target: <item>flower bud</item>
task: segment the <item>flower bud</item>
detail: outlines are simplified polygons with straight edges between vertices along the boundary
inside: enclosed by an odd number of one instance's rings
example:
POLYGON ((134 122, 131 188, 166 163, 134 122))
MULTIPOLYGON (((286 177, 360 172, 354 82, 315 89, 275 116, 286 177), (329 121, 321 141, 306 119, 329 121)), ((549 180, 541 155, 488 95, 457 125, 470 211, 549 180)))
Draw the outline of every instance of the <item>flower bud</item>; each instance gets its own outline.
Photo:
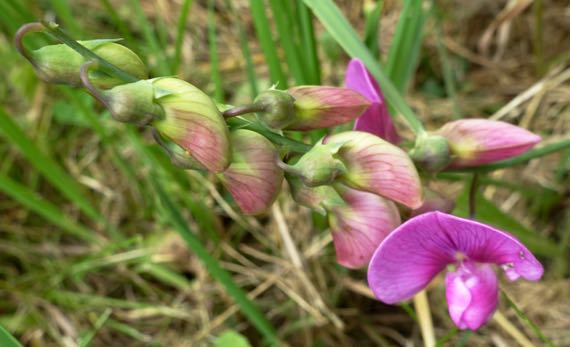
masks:
POLYGON ((440 171, 449 165, 451 158, 449 146, 446 139, 444 137, 437 135, 420 135, 417 139, 414 148, 408 153, 416 165, 427 172, 435 173, 440 171))
MULTIPOLYGON (((81 86, 81 81, 79 75, 80 67, 86 60, 83 56, 78 53, 68 46, 63 44, 57 44, 55 45, 49 45, 30 52, 30 58, 39 77, 49 83, 62 83, 77 86, 81 86)), ((79 41, 77 42, 104 59, 133 76, 139 79, 147 79, 146 67, 139 57, 131 50, 115 42, 121 39, 102 39, 100 40, 79 41)), ((107 89, 125 83, 121 80, 110 76, 100 71, 91 71, 89 74, 90 80, 95 87, 102 89, 107 89)))
POLYGON ((286 179, 288 183, 293 199, 301 205, 309 208, 325 216, 327 212, 325 206, 334 205, 334 204, 341 205, 343 200, 332 186, 326 185, 315 187, 307 187, 297 176, 291 175, 286 175, 286 179))
POLYGON ((334 186, 344 201, 342 205, 328 205, 329 215, 329 223, 333 238, 338 263, 348 268, 359 268, 367 266, 375 251, 388 234, 400 224, 400 216, 395 204, 375 194, 356 190, 340 185, 334 186))
POLYGON ((118 86, 110 90, 103 92, 104 100, 116 120, 146 124, 150 121, 161 135, 175 143, 183 149, 193 158, 211 172, 220 173, 229 166, 231 158, 229 136, 229 131, 223 118, 212 99, 196 87, 180 79, 165 77, 141 81, 118 86))
POLYGON ((258 113, 258 118, 269 127, 273 129, 282 129, 288 126, 294 121, 295 115, 294 103, 295 101, 293 97, 285 91, 273 89, 270 89, 259 94, 255 99, 254 104, 263 108, 266 111, 258 113))
POLYGON ((253 215, 263 213, 275 200, 280 192, 283 179, 283 171, 277 166, 278 153, 273 144, 263 136, 250 130, 239 129, 231 133, 232 162, 225 172, 220 174, 220 178, 233 197, 243 213, 253 215))
POLYGON ((507 159, 521 154, 527 151, 537 144, 542 139, 537 135, 532 133, 525 129, 503 122, 484 119, 464 119, 445 124, 437 133, 447 139, 453 159, 449 167, 454 168, 472 167, 496 161, 507 159))
POLYGON ((365 132, 349 131, 330 136, 324 139, 324 144, 342 144, 336 156, 342 161, 346 168, 344 174, 339 177, 340 181, 355 189, 367 191, 395 201, 413 209, 422 206, 422 188, 418 173, 409 157, 404 151, 374 135, 365 132))
POLYGON ((360 116, 371 104, 370 102, 359 93, 347 88, 334 87, 328 86, 302 86, 292 88, 287 91, 295 100, 294 106, 296 115, 294 121, 289 124, 285 129, 290 130, 299 130, 303 131, 321 128, 327 128, 339 125, 353 120, 360 116))
POLYGON ((343 174, 346 170, 345 166, 342 161, 338 159, 336 155, 342 144, 336 143, 326 145, 319 142, 308 152, 301 157, 295 164, 291 166, 285 164, 281 167, 287 172, 300 177, 304 184, 309 187, 313 187, 332 184, 339 175, 343 174))

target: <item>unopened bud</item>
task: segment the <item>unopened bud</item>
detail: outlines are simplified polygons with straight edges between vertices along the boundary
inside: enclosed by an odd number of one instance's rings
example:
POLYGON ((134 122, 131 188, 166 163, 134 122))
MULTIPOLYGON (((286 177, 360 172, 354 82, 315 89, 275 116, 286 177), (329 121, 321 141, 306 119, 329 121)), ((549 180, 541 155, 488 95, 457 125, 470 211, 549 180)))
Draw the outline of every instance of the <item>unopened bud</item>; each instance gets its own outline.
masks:
POLYGON ((541 140, 540 136, 534 134, 523 128, 503 122, 484 119, 464 119, 445 124, 441 129, 439 129, 436 133, 446 138, 449 143, 450 150, 453 157, 450 167, 454 168, 471 167, 506 159, 519 155, 529 150, 541 140))
POLYGON ((342 204, 342 199, 333 187, 328 185, 313 187, 306 186, 298 176, 290 175, 286 175, 286 179, 288 183, 293 199, 301 205, 309 208, 323 215, 327 214, 326 206, 338 205, 342 204))
POLYGON ((286 130, 298 130, 303 131, 322 128, 327 128, 339 125, 353 120, 360 116, 372 103, 359 93, 353 90, 346 88, 326 86, 301 86, 292 88, 287 91, 295 100, 294 106, 296 115, 294 121, 287 126, 286 130))
POLYGON ((259 94, 253 103, 257 106, 262 107, 264 111, 258 113, 258 118, 269 127, 273 129, 283 129, 293 122, 295 117, 294 98, 285 91, 273 89, 270 89, 259 94))
POLYGON ((417 139, 414 148, 408 153, 416 165, 427 172, 435 173, 441 171, 449 165, 451 158, 449 146, 447 141, 444 137, 437 135, 420 135, 417 139))
POLYGON ((355 189, 367 191, 395 201, 411 208, 418 208, 422 203, 422 189, 419 176, 413 163, 409 157, 404 151, 379 137, 365 132, 349 131, 330 136, 324 139, 324 144, 342 144, 337 156, 344 164, 346 168, 345 173, 339 177, 340 181, 355 189))
POLYGON ((222 181, 231 194, 243 213, 253 215, 262 213, 268 209, 275 200, 280 192, 283 179, 283 171, 277 166, 278 153, 273 144, 263 136, 250 130, 240 129, 231 132, 232 161, 229 167, 220 176, 222 181))
POLYGON ((212 172, 218 173, 223 171, 229 166, 231 158, 229 136, 229 132, 223 117, 212 99, 198 88, 180 79, 165 77, 141 81, 118 86, 103 93, 105 103, 117 120, 142 124, 151 123, 161 135, 177 144, 199 163, 212 172))
MULTIPOLYGON (((86 62, 85 58, 68 46, 63 44, 57 44, 55 45, 49 45, 30 52, 30 58, 40 78, 49 83, 62 83, 77 86, 81 85, 79 73, 81 65, 86 62)), ((143 79, 147 78, 146 68, 144 64, 141 60, 134 52, 122 45, 115 43, 119 39, 102 39, 100 40, 79 41, 77 42, 90 50, 102 58, 138 79, 143 79)), ((101 89, 107 89, 125 83, 121 80, 110 76, 100 71, 94 70, 89 73, 89 78, 94 86, 101 89)))
POLYGON ((289 173, 300 177, 304 184, 310 187, 314 187, 332 184, 338 176, 342 175, 347 170, 343 163, 336 155, 342 144, 335 143, 326 145, 320 141, 308 152, 301 157, 295 164, 290 166, 286 165, 281 166, 289 173))
POLYGON ((334 206, 327 206, 330 227, 336 252, 337 261, 340 265, 350 268, 359 268, 367 266, 375 251, 390 232, 394 230, 400 223, 400 216, 397 208, 394 203, 375 194, 356 190, 340 185, 335 186, 344 203, 334 206))

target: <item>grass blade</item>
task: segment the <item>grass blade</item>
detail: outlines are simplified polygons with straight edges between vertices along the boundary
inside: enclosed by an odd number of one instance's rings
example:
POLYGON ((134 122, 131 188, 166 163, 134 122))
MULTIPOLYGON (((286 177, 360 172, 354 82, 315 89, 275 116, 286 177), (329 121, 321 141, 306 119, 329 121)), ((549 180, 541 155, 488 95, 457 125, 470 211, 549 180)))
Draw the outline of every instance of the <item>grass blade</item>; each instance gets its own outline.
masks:
POLYGON ((385 69, 388 76, 401 94, 405 94, 406 87, 412 76, 416 67, 421 47, 424 23, 427 17, 422 7, 422 1, 405 1, 388 54, 385 69))
POLYGON ((125 22, 120 17, 118 13, 110 2, 109 0, 100 0, 101 3, 110 17, 112 22, 117 28, 123 38, 125 38, 129 45, 132 49, 137 48, 138 51, 138 43, 134 40, 132 35, 125 24, 125 22))
POLYGON ((0 346, 5 347, 22 347, 22 345, 7 331, 0 324, 0 346))
POLYGON ((396 86, 388 77, 382 69, 379 63, 362 42, 353 28, 337 6, 330 0, 304 0, 331 35, 350 56, 360 58, 382 87, 385 96, 390 104, 401 114, 408 124, 411 129, 417 134, 425 131, 422 124, 400 94, 396 86))
POLYGON ((218 103, 223 103, 224 97, 223 87, 221 79, 219 64, 219 60, 217 46, 217 41, 216 26, 214 8, 215 4, 215 0, 209 0, 208 3, 208 42, 210 54, 211 73, 211 77, 215 87, 214 90, 214 98, 218 103))
POLYGON ((272 38, 271 29, 265 10, 263 0, 250 0, 250 7, 256 32, 267 63, 269 67, 270 77, 272 83, 277 83, 280 89, 286 89, 288 85, 287 80, 283 73, 276 45, 272 38))
POLYGON ((129 4, 134 13, 135 18, 137 21, 139 26, 143 33, 143 36, 148 47, 156 59, 157 64, 156 67, 158 74, 163 76, 171 74, 164 48, 161 45, 153 27, 146 16, 144 12, 140 1, 136 0, 130 0, 129 4))
POLYGON ((240 307, 244 314, 266 339, 271 345, 279 345, 279 341, 272 326, 261 313, 256 305, 248 298, 246 294, 233 280, 230 274, 220 266, 218 262, 209 252, 191 230, 179 211, 155 177, 151 175, 151 181, 163 206, 165 216, 180 235, 185 241, 188 247, 203 263, 211 276, 224 286, 228 293, 240 307))
POLYGON ((383 5, 383 0, 380 0, 374 4, 372 9, 368 10, 366 14, 364 40, 364 42, 374 57, 380 57, 379 44, 379 31, 380 21, 383 5))
POLYGON ((34 212, 73 235, 85 241, 93 243, 101 243, 94 232, 69 218, 57 207, 46 200, 38 194, 30 189, 6 176, 0 174, 0 190, 7 194, 30 210, 34 212))
POLYGON ((81 35, 81 29, 73 14, 70 6, 68 0, 50 0, 50 3, 57 16, 63 22, 67 29, 75 35, 81 35))
POLYGON ((175 42, 175 49, 172 66, 172 71, 177 72, 181 61, 182 49, 182 45, 184 40, 184 36, 186 31, 186 27, 191 7, 193 3, 193 0, 184 0, 184 1, 181 7, 177 27, 177 32, 175 42))
POLYGON ((305 76, 304 76, 298 49, 293 40, 293 25, 287 16, 288 10, 284 1, 278 0, 269 0, 270 5, 279 35, 280 41, 282 45, 290 72, 293 76, 296 84, 305 84, 305 76))
POLYGON ((20 151, 39 172, 66 197, 75 204, 89 217, 98 223, 104 221, 99 213, 85 196, 82 187, 77 184, 73 177, 69 176, 54 160, 42 152, 14 121, 11 116, 6 113, 2 107, 0 107, 0 132, 13 144, 17 147, 20 151))
POLYGON ((297 10, 301 28, 301 40, 302 50, 305 54, 304 61, 306 64, 306 71, 308 72, 307 81, 310 84, 317 85, 321 84, 321 75, 320 66, 317 47, 315 38, 312 14, 302 0, 297 0, 297 10))

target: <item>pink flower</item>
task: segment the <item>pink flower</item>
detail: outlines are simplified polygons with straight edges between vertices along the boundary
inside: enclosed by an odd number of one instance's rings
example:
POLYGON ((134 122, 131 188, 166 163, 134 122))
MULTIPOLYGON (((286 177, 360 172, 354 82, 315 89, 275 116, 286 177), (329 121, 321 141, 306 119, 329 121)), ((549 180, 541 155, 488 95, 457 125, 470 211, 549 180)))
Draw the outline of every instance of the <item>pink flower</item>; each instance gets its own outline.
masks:
POLYGON ((228 168, 219 177, 231 194, 243 213, 253 215, 265 212, 277 197, 280 191, 284 175, 282 170, 277 165, 278 152, 272 143, 263 136, 250 130, 241 129, 233 131, 230 135, 232 154, 232 161, 228 168))
POLYGON ((423 202, 421 182, 415 167, 408 155, 401 149, 369 133, 356 131, 349 131, 326 137, 322 142, 327 145, 342 144, 336 156, 346 166, 346 172, 340 176, 340 181, 355 189, 367 191, 402 204, 412 209, 419 208, 423 202))
POLYGON ((525 129, 503 122, 484 119, 464 119, 445 124, 445 125, 435 133, 447 139, 453 159, 449 167, 454 168, 472 167, 496 161, 507 159, 521 154, 529 150, 541 140, 540 136, 532 133, 525 129))
POLYGON ((399 213, 394 203, 379 196, 371 193, 359 191, 339 185, 336 189, 346 204, 339 206, 329 206, 329 223, 333 238, 338 263, 348 268, 358 268, 365 267, 369 262, 374 252, 389 233, 395 229, 400 223, 399 213))
POLYGON ((498 298, 498 283, 493 265, 501 266, 508 279, 512 281, 521 277, 530 281, 538 281, 543 273, 543 267, 524 245, 509 234, 480 223, 439 212, 429 212, 408 220, 389 235, 375 252, 369 265, 368 278, 369 285, 377 298, 386 303, 393 304, 409 299, 428 285, 437 274, 447 268, 446 283, 446 293, 450 316, 458 328, 475 330, 482 326, 491 317, 497 306, 498 298))
POLYGON ((382 138, 394 144, 400 143, 400 138, 397 132, 390 116, 383 96, 380 87, 374 77, 370 74, 361 60, 354 58, 348 63, 345 79, 345 83, 346 87, 358 92, 371 102, 372 104, 355 122, 354 130, 369 132, 382 138))
POLYGON ((309 187, 303 184, 299 178, 288 176, 288 183, 295 201, 320 213, 327 215, 336 253, 337 262, 341 265, 348 268, 358 268, 365 267, 369 262, 374 252, 389 233, 400 224, 400 217, 399 212, 394 203, 379 196, 371 193, 355 190, 341 184, 335 184, 331 186, 326 185, 315 187, 309 187))

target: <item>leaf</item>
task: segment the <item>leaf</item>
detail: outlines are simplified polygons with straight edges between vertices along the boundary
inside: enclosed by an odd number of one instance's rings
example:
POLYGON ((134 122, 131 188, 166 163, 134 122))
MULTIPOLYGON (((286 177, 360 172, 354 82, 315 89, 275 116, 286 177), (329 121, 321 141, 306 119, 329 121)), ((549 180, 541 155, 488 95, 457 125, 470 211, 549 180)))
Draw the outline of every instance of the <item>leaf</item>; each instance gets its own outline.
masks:
POLYGON ((219 335, 214 344, 214 347, 251 347, 251 346, 247 339, 242 335, 235 331, 232 330, 228 330, 219 335))

